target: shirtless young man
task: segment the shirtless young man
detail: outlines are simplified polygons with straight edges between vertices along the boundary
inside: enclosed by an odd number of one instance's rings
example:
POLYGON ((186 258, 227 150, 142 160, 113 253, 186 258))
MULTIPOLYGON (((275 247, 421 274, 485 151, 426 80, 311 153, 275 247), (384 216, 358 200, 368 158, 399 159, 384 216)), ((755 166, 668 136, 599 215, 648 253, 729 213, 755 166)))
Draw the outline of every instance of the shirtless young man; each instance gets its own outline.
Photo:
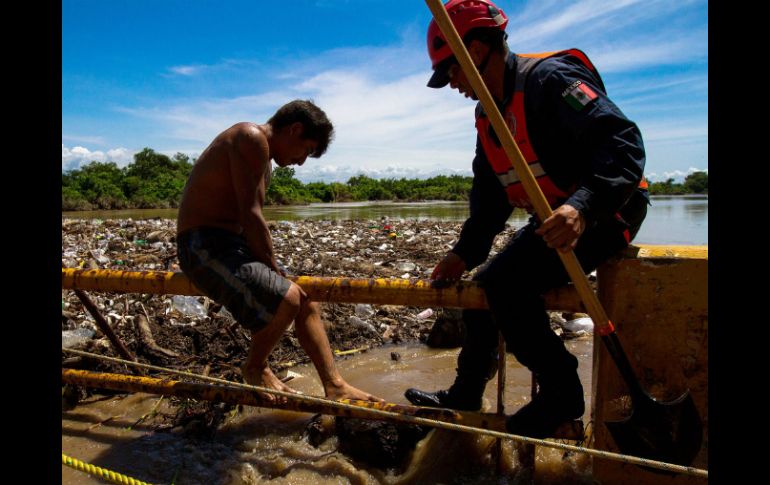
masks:
MULTIPOLYGON (((308 157, 318 158, 325 152, 333 136, 333 127, 323 111, 309 101, 295 100, 283 106, 264 124, 245 122, 235 124, 218 135, 196 161, 184 190, 177 221, 177 242, 180 267, 199 290, 228 309, 240 324, 251 331, 251 343, 247 358, 241 368, 244 380, 248 383, 286 392, 296 392, 281 382, 272 372, 267 361, 268 356, 290 324, 294 320, 296 336, 317 369, 327 397, 333 399, 383 400, 352 386, 343 379, 334 365, 333 354, 320 317, 319 304, 311 301, 300 287, 287 279, 275 260, 270 233, 262 212, 273 159, 279 166, 302 165, 308 157)), ((264 397, 272 402, 286 402, 285 397, 264 393, 264 397)))

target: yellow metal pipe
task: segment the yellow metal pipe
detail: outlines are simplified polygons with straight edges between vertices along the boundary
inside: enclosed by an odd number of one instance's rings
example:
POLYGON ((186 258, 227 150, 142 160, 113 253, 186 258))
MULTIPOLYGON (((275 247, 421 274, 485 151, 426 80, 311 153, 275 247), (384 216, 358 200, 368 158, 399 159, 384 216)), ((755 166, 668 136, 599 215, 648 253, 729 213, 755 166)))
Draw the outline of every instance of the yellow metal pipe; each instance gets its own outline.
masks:
MULTIPOLYGON (((366 303, 434 307, 447 307, 481 309, 488 308, 483 289, 475 282, 465 280, 444 289, 432 288, 429 280, 419 280, 371 278, 348 278, 298 276, 289 278, 301 287, 313 301, 344 303, 366 303)), ((74 268, 62 268, 62 288, 109 292, 188 295, 199 295, 203 294, 180 272, 100 270, 89 270, 74 268)), ((566 286, 548 292, 545 296, 547 309, 577 312, 584 311, 580 298, 572 287, 566 286)))
POLYGON ((708 246, 667 245, 634 245, 627 247, 623 255, 628 258, 665 258, 688 259, 708 259, 708 246))
POLYGON ((127 392, 142 392, 162 395, 286 410, 291 411, 328 414, 367 419, 374 417, 365 409, 376 409, 471 426, 500 431, 505 431, 504 420, 493 414, 461 412, 444 409, 435 409, 389 403, 380 403, 367 401, 345 400, 339 402, 349 405, 344 410, 321 403, 303 401, 300 396, 283 404, 274 403, 269 401, 256 392, 231 386, 199 383, 191 383, 164 379, 71 369, 62 369, 62 383, 127 392))
MULTIPOLYGON (((494 414, 412 406, 389 403, 380 403, 368 401, 346 400, 326 403, 317 398, 309 399, 301 395, 287 397, 287 402, 282 404, 270 402, 254 391, 231 386, 199 383, 192 383, 147 377, 95 372, 72 369, 62 369, 62 383, 127 392, 138 392, 203 400, 311 413, 318 413, 362 419, 375 419, 396 422, 405 422, 397 416, 386 416, 366 412, 370 409, 392 412, 400 415, 416 417, 496 431, 505 432, 505 417, 494 414)), ((561 429, 557 438, 570 439, 578 439, 584 430, 576 421, 573 426, 566 426, 561 429)))
POLYGON ((202 294, 189 280, 182 272, 145 271, 100 270, 87 270, 76 268, 62 268, 62 289, 78 289, 90 291, 99 291, 123 293, 173 294, 178 295, 198 295, 202 294))

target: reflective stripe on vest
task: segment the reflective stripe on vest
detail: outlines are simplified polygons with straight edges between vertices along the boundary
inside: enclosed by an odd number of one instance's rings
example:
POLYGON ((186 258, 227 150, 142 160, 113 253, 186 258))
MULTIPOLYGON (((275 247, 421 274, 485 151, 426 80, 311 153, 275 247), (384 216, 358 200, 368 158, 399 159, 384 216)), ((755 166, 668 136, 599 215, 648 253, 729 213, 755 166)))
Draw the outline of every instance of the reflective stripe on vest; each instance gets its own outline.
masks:
MULTIPOLYGON (((524 86, 529 72, 544 59, 559 54, 566 53, 577 57, 597 78, 602 79, 586 55, 578 49, 532 54, 517 54, 515 87, 512 99, 506 107, 503 116, 523 156, 533 173, 550 206, 554 208, 568 198, 568 194, 555 185, 539 162, 528 135, 524 105, 524 86)), ((490 135, 491 125, 488 117, 482 115, 477 108, 476 123, 478 134, 488 160, 504 189, 512 206, 533 210, 520 180, 503 148, 494 141, 490 135)))

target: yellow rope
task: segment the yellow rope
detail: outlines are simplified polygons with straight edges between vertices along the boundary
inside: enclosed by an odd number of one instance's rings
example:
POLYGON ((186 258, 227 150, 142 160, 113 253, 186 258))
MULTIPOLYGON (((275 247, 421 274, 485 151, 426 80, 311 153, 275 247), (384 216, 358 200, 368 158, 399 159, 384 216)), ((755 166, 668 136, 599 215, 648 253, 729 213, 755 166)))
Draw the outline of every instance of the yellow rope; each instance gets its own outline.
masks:
POLYGON ((120 484, 137 485, 151 485, 146 482, 142 481, 87 463, 86 463, 62 453, 62 464, 83 472, 90 474, 111 482, 120 484))
POLYGON ((230 381, 223 379, 170 369, 72 349, 62 348, 63 351, 78 355, 110 361, 117 363, 175 374, 250 390, 269 393, 296 400, 325 405, 341 409, 355 409, 368 414, 396 419, 414 424, 465 432, 483 434, 498 438, 507 439, 542 446, 581 453, 634 465, 651 467, 671 472, 707 478, 708 470, 699 469, 694 467, 684 466, 622 454, 598 450, 495 431, 402 414, 394 412, 367 408, 348 404, 333 400, 313 396, 298 394, 257 386, 230 381))

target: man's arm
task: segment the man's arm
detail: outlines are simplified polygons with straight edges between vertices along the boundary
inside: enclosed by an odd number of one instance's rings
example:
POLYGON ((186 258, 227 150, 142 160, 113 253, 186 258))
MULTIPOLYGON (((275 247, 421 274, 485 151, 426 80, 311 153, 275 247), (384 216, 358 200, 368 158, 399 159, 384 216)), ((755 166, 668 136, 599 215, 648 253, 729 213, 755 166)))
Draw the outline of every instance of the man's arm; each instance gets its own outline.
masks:
MULTIPOLYGON (((541 82, 540 101, 535 109, 553 131, 566 134, 577 151, 572 153, 570 159, 559 162, 569 164, 577 180, 577 186, 565 203, 580 211, 590 225, 593 221, 614 218, 615 213, 624 205, 640 182, 645 164, 645 152, 641 134, 636 124, 625 116, 622 112, 607 96, 600 81, 583 66, 578 64, 570 55, 562 59, 554 60, 541 82), (596 97, 577 109, 570 101, 569 90, 578 83, 588 87, 596 97)), ((564 139, 564 135, 551 137, 564 139)))
POLYGON ((601 82, 590 71, 569 56, 544 63, 533 77, 529 111, 535 113, 545 127, 546 137, 540 142, 544 145, 569 146, 573 150, 568 153, 558 153, 561 172, 574 174, 570 177, 577 182, 572 193, 562 206, 556 208, 552 217, 545 221, 537 232, 542 235, 549 246, 564 251, 575 247, 577 240, 587 226, 597 221, 614 220, 616 214, 629 198, 641 179, 645 162, 645 153, 640 131, 605 94, 601 82), (569 94, 578 84, 589 88, 588 103, 576 104, 569 94))
POLYGON ((262 209, 264 190, 263 181, 266 173, 271 169, 268 143, 263 133, 255 125, 243 125, 234 135, 229 150, 229 157, 232 182, 239 208, 239 218, 243 233, 249 247, 257 258, 276 272, 282 274, 276 263, 273 251, 272 241, 268 226, 263 216, 262 209))

